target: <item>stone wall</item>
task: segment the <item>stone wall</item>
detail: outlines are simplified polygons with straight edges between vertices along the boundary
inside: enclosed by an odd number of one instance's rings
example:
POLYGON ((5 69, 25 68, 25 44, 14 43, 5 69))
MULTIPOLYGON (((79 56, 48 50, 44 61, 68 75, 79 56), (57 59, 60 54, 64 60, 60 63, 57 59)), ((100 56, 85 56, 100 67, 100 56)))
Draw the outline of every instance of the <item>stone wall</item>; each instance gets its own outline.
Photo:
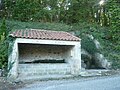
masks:
POLYGON ((71 70, 70 64, 19 64, 19 66, 18 73, 19 77, 30 76, 35 76, 39 75, 37 76, 46 75, 50 75, 54 74, 55 76, 55 74, 60 75, 67 75, 71 73, 71 72, 70 68, 71 70))

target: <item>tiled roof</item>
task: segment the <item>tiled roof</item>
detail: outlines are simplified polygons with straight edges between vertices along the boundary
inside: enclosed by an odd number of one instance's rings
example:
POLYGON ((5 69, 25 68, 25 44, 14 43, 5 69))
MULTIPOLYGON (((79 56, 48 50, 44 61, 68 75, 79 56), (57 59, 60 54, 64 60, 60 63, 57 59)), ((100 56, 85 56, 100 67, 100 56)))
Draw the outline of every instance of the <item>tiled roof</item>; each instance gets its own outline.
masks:
POLYGON ((57 40, 72 41, 80 41, 80 38, 77 37, 69 33, 61 31, 56 31, 44 30, 34 29, 31 29, 27 30, 17 30, 13 32, 10 34, 9 35, 16 38, 22 38, 31 39, 35 39, 50 40, 57 40))

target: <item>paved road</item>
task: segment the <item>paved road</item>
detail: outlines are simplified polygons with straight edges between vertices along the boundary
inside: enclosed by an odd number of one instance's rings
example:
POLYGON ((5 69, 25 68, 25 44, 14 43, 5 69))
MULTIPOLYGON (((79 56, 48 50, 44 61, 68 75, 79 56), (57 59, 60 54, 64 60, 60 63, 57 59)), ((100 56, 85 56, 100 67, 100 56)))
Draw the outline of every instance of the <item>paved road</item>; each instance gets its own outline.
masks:
POLYGON ((82 79, 76 80, 71 80, 63 81, 65 80, 61 81, 63 80, 55 81, 39 82, 29 85, 28 86, 18 90, 120 90, 120 76, 111 76, 113 77, 109 77, 97 78, 93 79, 81 80, 82 79))

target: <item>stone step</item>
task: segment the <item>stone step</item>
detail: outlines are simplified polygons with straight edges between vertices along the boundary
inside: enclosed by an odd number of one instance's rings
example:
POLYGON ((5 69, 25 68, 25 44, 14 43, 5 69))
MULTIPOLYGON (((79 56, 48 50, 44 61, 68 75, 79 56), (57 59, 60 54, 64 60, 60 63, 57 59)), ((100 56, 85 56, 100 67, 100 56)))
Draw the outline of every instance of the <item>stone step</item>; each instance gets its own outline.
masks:
POLYGON ((36 68, 35 70, 31 69, 27 68, 29 69, 23 69, 22 71, 22 69, 17 72, 19 72, 19 76, 27 76, 40 75, 48 75, 51 74, 49 75, 55 74, 59 74, 57 75, 62 74, 70 74, 71 73, 70 69, 38 69, 36 68))
POLYGON ((28 80, 47 80, 50 79, 48 80, 52 79, 56 79, 65 78, 74 77, 71 75, 44 75, 38 76, 40 75, 36 75, 34 76, 24 77, 24 76, 17 78, 16 82, 17 81, 21 81, 28 80))

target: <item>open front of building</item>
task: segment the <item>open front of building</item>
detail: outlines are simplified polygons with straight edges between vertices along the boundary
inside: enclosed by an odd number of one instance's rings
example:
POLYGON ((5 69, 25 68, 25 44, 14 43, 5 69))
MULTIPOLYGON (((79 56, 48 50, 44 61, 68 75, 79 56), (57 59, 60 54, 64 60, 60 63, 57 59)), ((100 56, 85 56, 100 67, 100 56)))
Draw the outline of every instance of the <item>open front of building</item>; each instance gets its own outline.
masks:
MULTIPOLYGON (((23 38, 17 36, 17 38, 15 39, 13 47, 12 52, 9 57, 9 64, 13 62, 12 68, 11 69, 9 73, 11 79, 12 78, 19 78, 32 77, 36 77, 57 75, 78 75, 80 71, 81 67, 81 60, 80 43, 79 38, 78 38, 69 34, 70 37, 69 39, 66 35, 65 39, 60 40, 61 36, 58 39, 54 40, 55 37, 52 38, 54 39, 47 39, 23 38), (75 39, 74 40, 70 39, 71 38, 75 39)), ((58 35, 62 35, 63 32, 58 35)), ((48 33, 47 31, 44 33, 48 33)), ((51 32, 50 33, 51 35, 51 32)))

